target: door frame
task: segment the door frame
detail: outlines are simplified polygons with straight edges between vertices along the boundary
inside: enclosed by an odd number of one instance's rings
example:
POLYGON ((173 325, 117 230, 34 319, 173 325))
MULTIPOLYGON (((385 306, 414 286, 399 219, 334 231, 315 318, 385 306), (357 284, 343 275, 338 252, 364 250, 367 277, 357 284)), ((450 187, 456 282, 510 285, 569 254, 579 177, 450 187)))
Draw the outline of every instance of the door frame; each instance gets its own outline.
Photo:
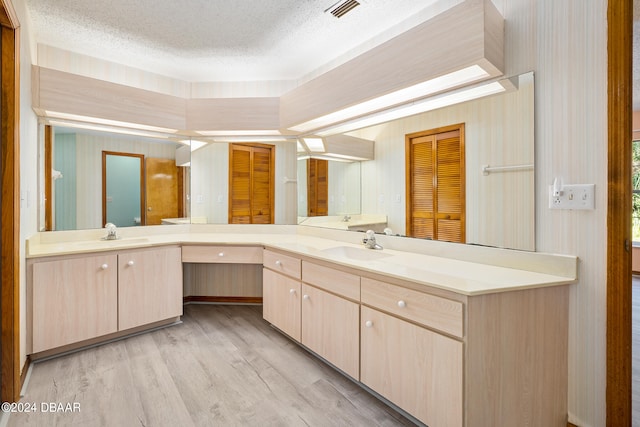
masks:
POLYGON ((631 426, 632 418, 631 392, 632 338, 631 329, 632 319, 631 250, 631 201, 632 187, 631 183, 632 141, 632 70, 633 0, 608 1, 607 14, 607 76, 608 164, 607 205, 606 326, 606 426, 631 426))
POLYGON ((142 154, 107 151, 102 150, 102 155, 102 227, 106 225, 107 212, 106 191, 106 157, 109 155, 127 157, 135 157, 140 159, 140 221, 141 221, 140 225, 146 225, 146 216, 145 207, 146 203, 145 198, 145 156, 142 154))
POLYGON ((1 222, 5 227, 0 226, 1 241, 0 250, 0 268, 2 272, 0 304, 1 319, 0 324, 0 401, 13 402, 18 400, 21 386, 20 335, 20 161, 19 150, 20 140, 19 136, 20 130, 20 43, 19 20, 10 0, 0 0, 0 43, 2 43, 0 61, 0 103, 3 107, 0 111, 0 195, 0 208, 1 222))

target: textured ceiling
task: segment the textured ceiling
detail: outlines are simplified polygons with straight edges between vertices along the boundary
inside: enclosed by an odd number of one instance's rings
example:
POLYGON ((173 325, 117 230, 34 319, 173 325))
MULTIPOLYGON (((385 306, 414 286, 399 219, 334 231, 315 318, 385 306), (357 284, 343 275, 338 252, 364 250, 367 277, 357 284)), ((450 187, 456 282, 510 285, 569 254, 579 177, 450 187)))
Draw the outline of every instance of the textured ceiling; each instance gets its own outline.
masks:
POLYGON ((436 0, 362 0, 360 5, 339 20, 324 10, 335 4, 336 0, 121 0, 99 1, 77 0, 27 0, 37 42, 188 81, 297 80, 352 52, 372 39, 380 40, 417 24, 436 0))

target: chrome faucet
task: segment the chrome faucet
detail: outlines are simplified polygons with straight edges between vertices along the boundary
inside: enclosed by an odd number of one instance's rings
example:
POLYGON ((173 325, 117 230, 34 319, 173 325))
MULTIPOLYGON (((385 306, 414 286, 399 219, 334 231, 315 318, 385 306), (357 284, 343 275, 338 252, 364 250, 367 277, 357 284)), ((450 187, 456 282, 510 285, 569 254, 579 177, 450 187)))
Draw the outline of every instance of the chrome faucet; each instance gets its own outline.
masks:
POLYGON ((369 230, 367 231, 366 232, 366 236, 363 240, 363 243, 367 249, 375 249, 380 250, 384 248, 376 242, 375 233, 373 230, 369 230))
POLYGON ((105 228, 107 231, 107 235, 102 239, 107 240, 114 240, 118 239, 117 232, 117 228, 115 224, 111 223, 107 223, 106 225, 105 223, 105 228))
POLYGON ((342 217, 342 222, 347 222, 352 218, 348 215, 344 215, 343 219, 342 217))

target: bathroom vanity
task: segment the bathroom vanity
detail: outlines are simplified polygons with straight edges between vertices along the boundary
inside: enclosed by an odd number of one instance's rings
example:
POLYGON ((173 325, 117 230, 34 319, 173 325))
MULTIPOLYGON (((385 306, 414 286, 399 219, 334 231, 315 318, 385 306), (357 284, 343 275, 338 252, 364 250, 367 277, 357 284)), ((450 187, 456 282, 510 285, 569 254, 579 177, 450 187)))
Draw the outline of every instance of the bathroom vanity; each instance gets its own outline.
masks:
POLYGON ((202 284, 210 281, 197 272, 187 273, 183 266, 220 266, 222 273, 215 272, 218 296, 229 298, 250 295, 263 303, 263 317, 286 335, 374 393, 429 426, 567 425, 567 360, 569 285, 576 281, 576 257, 455 245, 438 242, 398 240, 390 236, 377 237, 384 250, 364 249, 361 233, 290 226, 239 226, 181 225, 131 230, 120 241, 99 241, 99 230, 67 233, 41 233, 28 241, 28 352, 34 359, 177 321, 181 314, 185 289, 196 297, 202 284), (250 282, 259 280, 260 289, 248 288, 235 278, 244 270, 250 282))

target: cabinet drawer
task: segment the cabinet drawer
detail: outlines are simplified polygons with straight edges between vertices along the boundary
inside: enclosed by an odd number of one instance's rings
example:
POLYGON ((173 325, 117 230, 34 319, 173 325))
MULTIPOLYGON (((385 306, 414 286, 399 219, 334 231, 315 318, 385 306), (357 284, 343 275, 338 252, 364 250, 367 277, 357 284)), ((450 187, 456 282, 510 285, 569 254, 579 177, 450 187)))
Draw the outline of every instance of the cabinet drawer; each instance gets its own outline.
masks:
POLYGON ((420 292, 368 278, 362 278, 361 297, 363 303, 407 319, 458 337, 463 337, 463 303, 420 292))
POLYGON ((306 261, 302 261, 302 281, 353 300, 360 301, 360 277, 356 275, 336 270, 332 268, 322 266, 306 261))
POLYGON ((221 263, 230 264, 234 263, 247 264, 262 264, 262 247, 258 246, 202 246, 192 245, 192 246, 182 246, 182 262, 187 263, 221 263))
POLYGON ((299 258, 268 250, 264 250, 263 257, 263 266, 296 279, 301 279, 301 261, 299 258))

